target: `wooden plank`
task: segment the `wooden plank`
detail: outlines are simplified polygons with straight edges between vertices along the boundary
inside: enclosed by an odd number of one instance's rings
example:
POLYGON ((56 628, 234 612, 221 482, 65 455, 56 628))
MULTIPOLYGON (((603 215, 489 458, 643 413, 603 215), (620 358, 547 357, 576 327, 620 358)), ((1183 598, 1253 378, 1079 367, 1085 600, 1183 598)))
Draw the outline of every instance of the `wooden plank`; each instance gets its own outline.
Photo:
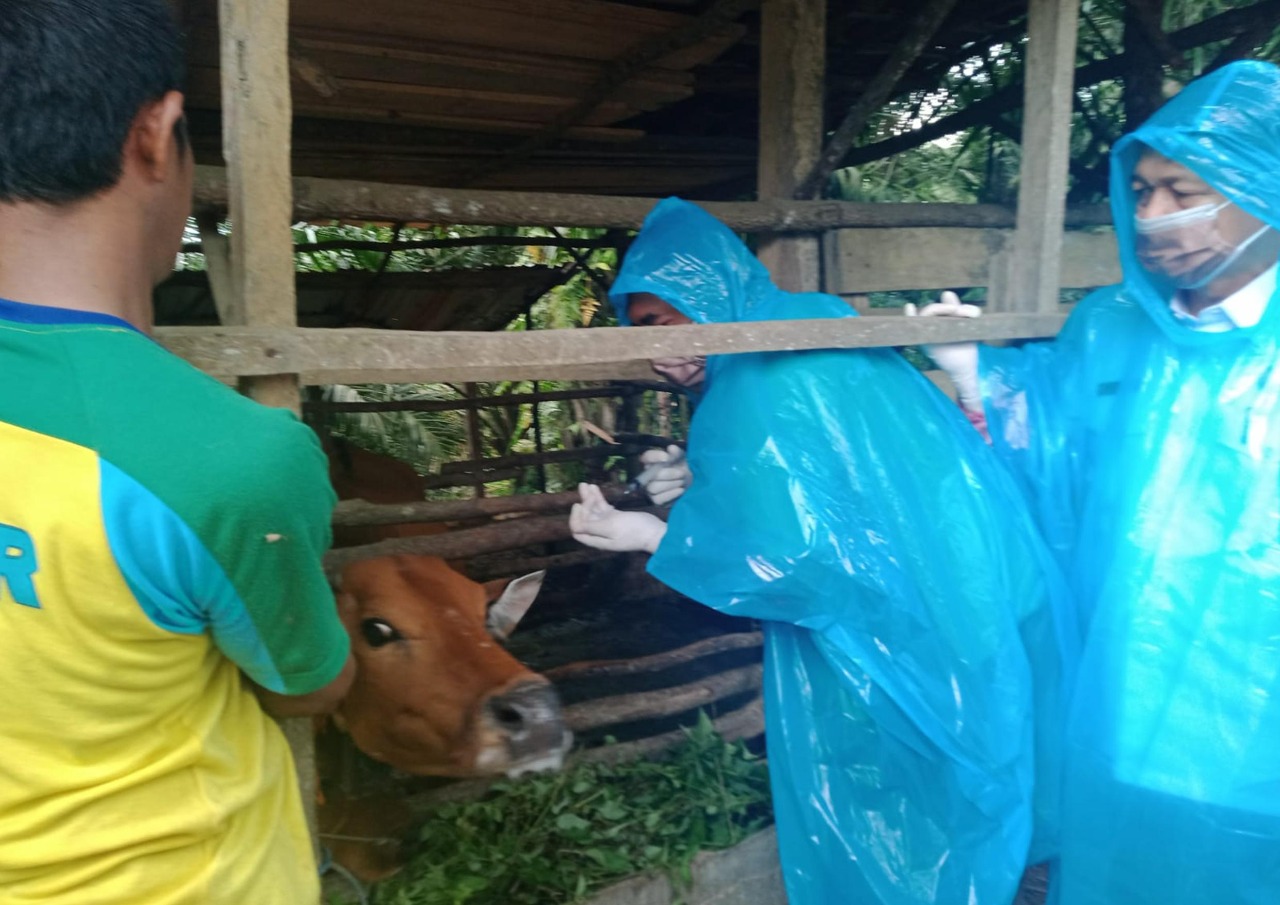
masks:
POLYGON ((474 184, 479 178, 501 170, 550 146, 564 136, 569 128, 585 123, 601 124, 604 111, 621 86, 651 66, 675 53, 702 43, 706 36, 722 32, 744 13, 759 5, 760 0, 715 0, 709 9, 698 17, 664 33, 639 41, 607 65, 601 75, 572 106, 559 113, 543 130, 506 152, 494 161, 481 162, 462 172, 454 184, 474 184))
MULTIPOLYGON (((291 46, 295 53, 304 53, 333 77, 373 80, 394 83, 439 85, 496 90, 540 91, 561 96, 578 96, 601 75, 600 63, 451 44, 437 41, 425 44, 391 36, 356 36, 346 32, 291 27, 291 46)), ((651 66, 620 88, 617 97, 642 109, 652 109, 690 96, 694 77, 687 72, 651 66)), ((216 41, 210 41, 207 29, 198 29, 188 35, 189 66, 217 66, 216 41)))
POLYGON ((394 330, 269 328, 160 328, 155 334, 167 348, 216 377, 301 373, 310 381, 329 383, 370 373, 387 382, 456 382, 516 379, 552 379, 588 367, 617 372, 619 364, 673 355, 704 355, 762 351, 899 346, 953 341, 1045 337, 1055 335, 1064 318, 1057 313, 992 315, 978 319, 863 318, 825 319, 643 328, 594 328, 589 338, 576 329, 488 333, 476 332, 422 333, 394 330))
POLYGON ((244 323, 260 326, 291 326, 296 322, 291 230, 292 208, 290 173, 290 98, 287 46, 288 4, 283 0, 220 0, 223 62, 223 152, 227 162, 227 201, 232 224, 231 243, 236 293, 242 303, 244 323))
POLYGON ((1072 107, 1079 0, 1030 0, 1017 221, 1008 286, 990 301, 994 310, 1054 311, 1059 304, 1058 278, 1069 166, 1072 107))
MULTIPOLYGON (((550 225, 637 229, 656 202, 653 198, 450 189, 330 179, 298 178, 293 182, 294 214, 299 219, 402 222, 527 226, 550 225)), ((846 227, 1008 227, 1014 225, 1014 212, 1000 205, 891 203, 768 200, 752 202, 711 202, 701 206, 732 228, 742 232, 817 232, 846 227)), ((219 167, 197 166, 195 194, 197 208, 225 209, 228 199, 224 170, 219 167)), ((1079 207, 1066 221, 1078 227, 1110 224, 1110 210, 1105 204, 1079 207)))
MULTIPOLYGON (((228 206, 232 224, 229 296, 234 305, 226 314, 254 327, 295 328, 296 312, 291 230, 290 101, 287 41, 289 6, 287 0, 219 0, 223 125, 223 151, 227 164, 228 206)), ((314 855, 320 857, 315 805, 318 786, 312 720, 303 718, 280 721, 292 755, 314 855)), ((279 372, 245 381, 241 388, 262 404, 299 411, 299 384, 296 374, 279 372)))
MULTIPOLYGON (((357 112, 371 118, 386 118, 399 122, 409 115, 431 120, 443 116, 463 121, 472 119, 546 123, 576 102, 572 95, 551 93, 541 83, 531 82, 523 92, 513 85, 507 90, 449 84, 421 84, 367 80, 336 76, 330 80, 337 90, 331 98, 322 97, 295 78, 301 109, 313 115, 353 118, 357 112)), ((192 67, 188 77, 188 92, 194 106, 211 106, 218 93, 219 79, 218 70, 210 67, 192 67)), ((642 109, 620 101, 606 101, 582 118, 582 125, 606 125, 638 114, 642 109)))
MULTIPOLYGON (((826 0, 766 0, 761 12, 761 40, 759 158, 757 177, 757 197, 761 200, 791 198, 821 155, 824 130, 824 82, 826 62, 826 0)), ((780 288, 791 291, 815 291, 821 278, 820 242, 816 235, 769 237, 759 243, 758 256, 780 288)))
POLYGON ((891 52, 835 130, 795 193, 797 198, 813 198, 820 197, 832 173, 863 130, 872 115, 889 101, 903 77, 920 56, 925 47, 955 7, 957 0, 927 0, 917 13, 905 36, 891 52))
POLYGON ((219 322, 224 325, 245 323, 243 312, 243 303, 238 296, 238 289, 232 267, 230 240, 219 232, 219 217, 203 210, 196 218, 201 241, 196 251, 204 253, 209 286, 212 293, 219 322))
MULTIPOLYGON (((373 35, 396 35, 427 44, 438 41, 583 59, 608 60, 617 57, 636 42, 677 27, 691 19, 688 15, 602 0, 469 0, 463 15, 450 0, 420 0, 409 15, 405 3, 392 0, 365 0, 359 7, 358 32, 373 35)), ((352 8, 349 0, 310 0, 296 5, 295 18, 299 26, 352 30, 352 8)), ((717 53, 724 48, 713 44, 707 51, 686 55, 678 60, 679 68, 690 67, 711 58, 707 53, 717 53)))
MULTIPOLYGON (((826 236, 828 261, 826 291, 841 295, 885 291, 978 287, 991 286, 993 259, 1011 246, 1014 233, 1010 230, 921 228, 917 229, 839 230, 826 236)), ((1118 282, 1122 276, 1113 232, 1092 233, 1067 231, 1062 237, 1058 286, 1066 288, 1090 288, 1118 282)))

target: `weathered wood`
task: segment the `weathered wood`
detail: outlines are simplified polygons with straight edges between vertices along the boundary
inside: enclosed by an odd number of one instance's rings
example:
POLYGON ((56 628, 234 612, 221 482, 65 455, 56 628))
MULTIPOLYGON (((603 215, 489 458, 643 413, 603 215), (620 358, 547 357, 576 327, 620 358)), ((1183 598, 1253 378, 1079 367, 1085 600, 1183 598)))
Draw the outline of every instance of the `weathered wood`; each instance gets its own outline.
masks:
MULTIPOLYGON (((325 567, 332 573, 340 572, 349 563, 374 557, 399 554, 426 554, 448 559, 461 559, 482 554, 498 552, 569 539, 568 519, 563 516, 521 518, 480 527, 433 535, 390 539, 373 544, 335 549, 325 555, 325 567)), ((657 512, 655 507, 637 510, 657 512)))
MULTIPOLYGON (((505 394, 479 397, 478 403, 481 408, 524 405, 540 402, 595 398, 609 398, 631 395, 643 390, 631 385, 618 385, 606 387, 592 387, 564 390, 505 394)), ((320 413, 343 412, 383 412, 398 411, 433 412, 465 409, 472 404, 470 400, 423 400, 407 399, 379 402, 349 402, 345 403, 321 401, 307 403, 306 408, 320 413)))
MULTIPOLYGON (((926 229, 853 230, 834 231, 826 236, 826 291, 841 295, 885 291, 995 286, 996 257, 1011 250, 1013 234, 1010 230, 926 229)), ((1061 260, 1058 277, 1059 287, 1088 288, 1119 282, 1121 272, 1113 232, 1067 232, 1061 238, 1061 260)))
MULTIPOLYGON (((476 401, 478 397, 478 389, 474 383, 468 381, 463 388, 467 404, 465 408, 468 434, 468 449, 473 460, 479 459, 484 455, 483 446, 483 439, 476 401)), ((477 476, 473 484, 473 491, 476 498, 483 498, 485 494, 484 481, 477 476)))
MULTIPOLYGON (((854 166, 885 158, 974 126, 987 124, 1000 113, 1020 108, 1024 101, 1022 85, 1016 83, 1003 88, 955 113, 926 124, 918 129, 852 149, 843 162, 843 166, 854 166)), ((1246 7, 1231 9, 1168 35, 1171 46, 1180 50, 1186 50, 1240 35, 1252 29, 1274 25, 1280 15, 1280 0, 1261 0, 1246 7)), ((1122 53, 1088 63, 1076 70, 1074 83, 1078 86, 1091 86, 1100 82, 1123 77, 1128 62, 1122 53)))
MULTIPOLYGON (((651 198, 529 192, 466 190, 299 177, 293 181, 294 215, 299 219, 325 220, 330 219, 519 226, 565 225, 583 227, 638 229, 656 202, 651 198)), ((751 202, 708 202, 701 206, 734 230, 742 232, 817 232, 839 228, 914 227, 938 226, 1009 227, 1015 224, 1014 211, 999 205, 958 204, 870 203, 831 201, 797 201, 780 199, 751 202)), ((226 209, 228 199, 224 173, 219 167, 197 166, 195 197, 198 208, 226 209)), ((1067 222, 1075 226, 1103 225, 1111 221, 1107 205, 1089 205, 1076 208, 1067 222)))
POLYGON ((1161 25, 1164 4, 1162 0, 1125 0, 1123 43, 1126 64, 1123 99, 1125 120, 1124 131, 1131 132, 1148 119, 1163 102, 1163 64, 1174 60, 1165 58, 1168 53, 1180 56, 1179 52, 1171 47, 1161 25))
POLYGON ((204 252, 209 283, 219 321, 224 325, 245 323, 243 303, 237 294, 238 286, 233 270, 230 240, 218 232, 219 218, 210 211, 200 211, 196 218, 201 241, 195 250, 204 252))
POLYGON ((597 698, 568 706, 563 711, 565 725, 575 733, 635 721, 671 716, 705 706, 725 698, 760 687, 763 669, 761 664, 751 664, 706 677, 694 682, 669 688, 597 698))
POLYGON ((497 457, 456 461, 444 463, 441 468, 441 475, 458 475, 465 474, 482 475, 487 472, 510 468, 522 468, 545 464, 588 461, 610 457, 634 454, 636 450, 626 445, 596 445, 553 450, 540 453, 520 453, 497 457))
MULTIPOLYGON (((824 124, 824 85, 826 50, 826 0, 766 0, 761 12, 761 40, 759 142, 757 197, 761 200, 790 199, 821 153, 824 124)), ((815 291, 821 276, 820 246, 817 235, 769 236, 760 241, 757 254, 778 286, 789 291, 815 291)))
POLYGON ((504 554, 488 554, 467 560, 465 572, 468 576, 479 581, 524 575, 535 571, 578 566, 604 560, 624 554, 587 548, 570 552, 540 557, 504 554))
MULTIPOLYGON (((529 494, 473 500, 428 501, 397 504, 375 504, 360 500, 345 500, 338 503, 333 514, 333 525, 345 527, 356 526, 445 522, 506 515, 528 514, 566 511, 580 499, 576 490, 551 494, 529 494)), ((639 493, 617 485, 602 487, 606 500, 616 503, 626 500, 637 501, 643 499, 639 493)))
POLYGON ((1070 153, 1073 83, 1079 0, 1030 0, 1017 224, 1013 247, 1010 281, 1006 291, 988 301, 993 310, 1056 312, 1060 299, 1059 275, 1070 153))
POLYGON ((291 224, 290 139, 291 103, 287 54, 288 36, 288 4, 282 0, 219 0, 222 58, 223 151, 227 162, 227 205, 232 223, 231 244, 237 296, 243 307, 243 322, 261 326, 292 326, 296 321, 291 224))
MULTIPOLYGON (((616 765, 659 753, 675 747, 687 740, 688 735, 682 728, 668 732, 632 741, 586 749, 573 757, 571 763, 584 762, 616 765)), ((762 701, 757 697, 743 706, 713 720, 712 727, 725 741, 733 742, 757 737, 765 731, 762 701)))
MULTIPOLYGON (((520 235, 516 236, 486 236, 389 242, 350 240, 335 240, 293 244, 294 253, 325 251, 369 251, 387 253, 413 250, 491 246, 524 247, 532 246, 599 249, 617 247, 617 241, 606 237, 591 239, 520 235)), ((202 240, 207 233, 201 228, 202 242, 183 244, 182 253, 201 253, 206 250, 202 240)))
POLYGON ((569 129, 582 123, 603 103, 616 94, 627 82, 643 73, 656 63, 678 51, 700 44, 708 37, 729 27, 746 12, 759 6, 762 0, 715 0, 712 6, 694 20, 664 33, 645 40, 610 63, 600 77, 575 104, 560 113, 537 133, 495 159, 472 168, 460 175, 455 184, 467 185, 487 175, 521 161, 561 139, 569 129))
POLYGON ((798 198, 814 198, 820 195, 828 180, 874 113, 885 105, 892 96, 900 81, 913 64, 956 5, 957 0, 927 0, 908 29, 907 33, 886 60, 829 138, 819 157, 794 194, 798 198))
POLYGON ((544 675, 554 680, 594 678, 608 676, 627 675, 660 671, 717 653, 762 646, 764 636, 759 632, 743 632, 710 637, 676 649, 647 656, 627 659, 583 661, 563 665, 545 671, 544 675))
POLYGON ((1063 320, 1058 314, 1005 314, 974 319, 902 318, 848 318, 643 328, 594 328, 587 343, 579 330, 487 333, 414 333, 409 331, 252 328, 158 328, 157 338, 172 351, 217 378, 299 372, 308 383, 365 382, 450 382, 471 380, 532 379, 568 379, 578 366, 597 367, 600 371, 619 370, 619 364, 672 355, 706 355, 761 351, 898 346, 952 341, 1048 337, 1056 334, 1063 320))
MULTIPOLYGON (((224 304, 219 312, 225 323, 265 327, 292 328, 296 326, 296 303, 291 233, 290 132, 291 110, 287 52, 289 7, 287 0, 219 0, 220 55, 222 68, 223 150, 225 158, 229 216, 232 222, 229 269, 222 268, 224 304)), ((314 851, 319 856, 315 803, 318 786, 311 719, 291 719, 281 721, 294 761, 303 806, 314 851)), ((262 404, 300 410, 299 384, 295 375, 281 372, 249 378, 241 388, 262 404)), ((206 238, 217 251, 216 225, 209 236, 206 219, 206 238)))

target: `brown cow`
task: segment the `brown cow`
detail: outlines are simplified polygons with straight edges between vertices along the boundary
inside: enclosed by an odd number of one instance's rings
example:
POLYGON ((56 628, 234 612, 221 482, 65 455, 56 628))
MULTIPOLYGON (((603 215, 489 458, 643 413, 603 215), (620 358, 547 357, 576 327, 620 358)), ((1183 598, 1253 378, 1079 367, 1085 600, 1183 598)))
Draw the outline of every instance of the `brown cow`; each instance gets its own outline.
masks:
POLYGON ((338 589, 339 612, 351 637, 358 667, 357 677, 338 711, 339 723, 365 753, 408 773, 461 777, 559 768, 572 739, 563 724, 558 696, 548 681, 521 665, 497 643, 508 635, 535 599, 545 573, 537 572, 509 582, 499 595, 460 574, 436 556, 396 555, 357 561, 345 567, 338 589))
MULTIPOLYGON (((558 697, 548 681, 524 667, 498 644, 513 630, 538 594, 544 573, 482 585, 465 577, 436 556, 394 555, 357 561, 346 566, 336 583, 339 612, 351 637, 358 668, 356 678, 336 717, 362 751, 407 773, 457 777, 509 774, 559 767, 572 738, 564 726, 558 697)), ((407 465, 352 447, 331 453, 331 471, 339 496, 381 502, 404 502, 423 499, 421 480, 407 465)), ((397 536, 413 531, 387 526, 397 536)))

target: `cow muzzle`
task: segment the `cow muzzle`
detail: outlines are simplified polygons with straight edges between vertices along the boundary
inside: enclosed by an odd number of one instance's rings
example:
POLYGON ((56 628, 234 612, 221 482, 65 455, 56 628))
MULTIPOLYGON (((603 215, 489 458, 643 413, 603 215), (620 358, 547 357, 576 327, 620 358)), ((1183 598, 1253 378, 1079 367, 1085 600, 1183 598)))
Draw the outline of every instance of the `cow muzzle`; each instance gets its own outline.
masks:
POLYGON ((545 682, 525 682, 491 696, 484 703, 481 718, 481 736, 484 740, 476 761, 476 767, 486 771, 502 771, 511 777, 522 773, 559 769, 572 742, 572 734, 565 727, 559 698, 553 686, 545 682))

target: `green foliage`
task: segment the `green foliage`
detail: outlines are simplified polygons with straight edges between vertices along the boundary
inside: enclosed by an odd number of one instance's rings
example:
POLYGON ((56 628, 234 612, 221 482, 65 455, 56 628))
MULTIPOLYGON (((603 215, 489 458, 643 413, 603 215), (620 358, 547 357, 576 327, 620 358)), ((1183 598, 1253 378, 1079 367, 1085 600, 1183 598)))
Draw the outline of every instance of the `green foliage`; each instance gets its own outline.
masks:
MULTIPOLYGON (((333 413, 327 427, 331 434, 354 443, 368 450, 405 461, 423 473, 437 471, 440 464, 453 458, 466 446, 466 428, 463 414, 457 411, 435 412, 379 412, 333 413)), ((325 388, 324 399, 334 402, 380 402, 404 400, 444 400, 460 398, 453 388, 443 385, 375 385, 354 386, 336 385, 325 388)))
POLYGON ((771 821, 771 808, 766 767, 741 745, 723 742, 703 714, 685 743, 666 758, 614 766, 583 765, 560 774, 501 783, 482 801, 442 806, 420 830, 421 847, 404 871, 375 888, 374 901, 380 905, 539 905, 575 902, 629 875, 652 871, 667 872, 679 884, 688 882, 691 862, 696 852, 733 846, 771 821))

